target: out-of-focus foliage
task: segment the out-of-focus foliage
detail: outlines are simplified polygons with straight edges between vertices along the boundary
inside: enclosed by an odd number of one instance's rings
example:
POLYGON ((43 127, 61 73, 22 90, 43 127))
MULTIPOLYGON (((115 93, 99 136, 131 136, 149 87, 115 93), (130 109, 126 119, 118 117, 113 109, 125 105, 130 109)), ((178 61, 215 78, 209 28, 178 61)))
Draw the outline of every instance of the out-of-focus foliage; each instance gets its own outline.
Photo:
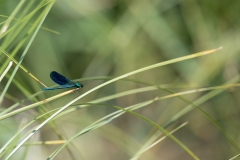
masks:
MULTIPOLYGON (((239 75, 239 36, 240 28, 239 13, 240 1, 214 0, 135 0, 131 1, 123 0, 57 0, 51 9, 37 35, 34 39, 23 61, 22 65, 42 82, 48 86, 54 85, 48 74, 54 70, 72 79, 102 76, 118 76, 143 67, 198 52, 223 46, 223 50, 206 56, 181 62, 140 73, 130 77, 132 79, 154 85, 168 84, 174 92, 185 91, 205 87, 223 85, 239 75)), ((73 144, 63 150, 57 155, 56 159, 86 159, 90 160, 101 159, 112 159, 117 160, 130 159, 157 130, 143 120, 127 113, 109 124, 75 139, 73 144)), ((212 159, 223 160, 231 158, 239 153, 229 142, 226 137, 204 114, 194 109, 181 117, 166 130, 172 130, 184 122, 189 121, 188 125, 173 134, 201 159, 212 159)), ((91 123, 115 110, 114 108, 101 106, 93 106, 65 115, 53 122, 56 124, 47 125, 37 133, 31 141, 51 141, 59 139, 58 131, 67 138, 72 136, 91 123)), ((221 125, 228 134, 236 143, 240 145, 239 126, 240 105, 238 88, 231 88, 211 98, 199 106, 221 125)), ((39 9, 30 20, 24 20, 25 25, 14 27, 15 35, 0 37, 0 46, 10 54, 20 45, 20 47, 13 56, 18 62, 34 31, 30 32, 36 21, 44 11, 47 5, 39 9)), ((137 111, 135 111, 162 126, 189 104, 176 97, 158 101, 137 111)), ((6 94, 13 98, 5 97, 1 105, 1 111, 17 102, 39 91, 42 86, 25 72, 19 68, 6 94)), ((8 0, 0 0, 0 23, 2 28, 18 5, 22 3, 20 10, 14 16, 10 26, 16 24, 40 5, 48 2, 35 0, 24 1, 8 0)), ((179 159, 192 159, 185 151, 173 141, 168 138, 142 155, 139 159, 145 160, 164 159, 172 160, 179 159)), ((38 108, 27 111, 0 122, 0 139, 1 147, 18 130, 28 122, 46 111, 38 108)), ((119 81, 98 90, 83 98, 79 103, 86 103, 102 97, 147 86, 133 81, 119 81)), ((153 91, 133 94, 105 102, 109 105, 125 107, 166 95, 171 94, 163 90, 153 91)), ((63 106, 77 96, 104 82, 105 80, 82 81, 84 88, 74 94, 49 103, 45 107, 49 110, 63 106)), ((46 159, 59 145, 46 146, 42 145, 20 150, 18 154, 26 153, 26 159, 46 159)), ((64 91, 57 90, 46 92, 27 104, 18 106, 19 108, 57 94, 64 91)), ((183 97, 193 102, 209 92, 191 93, 183 97)), ((0 56, 1 72, 6 66, 7 58, 2 52, 0 56)), ((2 91, 15 67, 15 64, 0 85, 2 91)))

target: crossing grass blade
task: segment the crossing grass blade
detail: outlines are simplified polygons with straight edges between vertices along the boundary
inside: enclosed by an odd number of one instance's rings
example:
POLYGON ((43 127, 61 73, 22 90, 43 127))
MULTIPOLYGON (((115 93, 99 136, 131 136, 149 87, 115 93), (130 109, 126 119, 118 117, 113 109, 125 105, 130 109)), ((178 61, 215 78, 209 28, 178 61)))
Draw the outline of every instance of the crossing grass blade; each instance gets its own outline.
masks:
POLYGON ((12 61, 10 61, 9 64, 2 74, 1 74, 0 78, 0 82, 1 82, 3 78, 7 73, 12 65, 12 61))
MULTIPOLYGON (((46 6, 49 2, 50 4, 45 8, 46 12, 42 12, 42 13, 37 20, 38 21, 39 19, 39 23, 36 23, 33 27, 35 30, 32 36, 31 37, 31 38, 22 54, 19 61, 14 70, 6 85, 5 86, 3 91, 1 95, 0 96, 0 103, 2 102, 3 98, 11 83, 13 79, 24 58, 27 53, 27 52, 30 47, 30 46, 38 32, 47 15, 50 10, 51 6, 54 4, 55 0, 51 0, 53 1, 47 1, 46 4, 46 6)), ((5 32, 1 35, 0 34, 0 38, 5 37, 3 36, 7 34, 7 32, 10 32, 11 28, 5 32)))
MULTIPOLYGON (((18 66, 31 77, 42 85, 47 88, 47 86, 43 83, 31 73, 24 67, 22 65, 18 66)), ((16 64, 18 64, 18 62, 5 51, 4 52, 3 48, 0 47, 1 52, 3 53, 16 64)))
POLYGON ((115 78, 104 83, 99 85, 96 87, 84 93, 75 99, 71 101, 65 105, 60 109, 43 122, 18 144, 14 150, 7 156, 7 159, 9 159, 21 146, 41 128, 51 120, 67 108, 77 101, 91 93, 107 85, 117 81, 121 79, 125 78, 138 73, 142 72, 159 67, 178 62, 206 55, 222 49, 222 47, 220 47, 218 48, 209 50, 201 52, 186 56, 178 58, 163 62, 155 64, 130 72, 123 75, 115 78))
POLYGON ((54 96, 47 99, 43 100, 40 101, 24 107, 5 114, 0 116, 0 121, 7 118, 17 114, 33 108, 38 106, 49 102, 54 100, 58 98, 66 95, 75 91, 77 89, 71 89, 73 90, 69 90, 60 94, 54 96))
MULTIPOLYGON (((59 34, 57 35, 61 34, 59 32, 46 27, 41 27, 41 29, 51 32, 55 34, 59 34)), ((0 15, 0 17, 9 18, 9 16, 4 15, 0 15)), ((13 20, 18 21, 20 20, 16 18, 12 18, 14 19, 13 20)), ((29 25, 34 25, 30 23, 29 23, 29 25)), ((4 23, 6 22, 1 22, 4 23)), ((0 24, 1 24, 1 23, 0 22, 0 24)))
MULTIPOLYGON (((117 113, 118 111, 118 114, 111 116, 109 115, 105 117, 100 119, 87 127, 77 134, 73 136, 64 144, 52 153, 48 158, 48 160, 50 160, 54 158, 66 145, 76 138, 90 131, 90 130, 94 130, 108 123, 114 119, 125 113, 129 113, 140 118, 145 121, 149 123, 160 130, 167 136, 173 140, 179 145, 191 156, 196 160, 200 160, 199 159, 190 149, 174 136, 162 127, 158 125, 158 124, 143 116, 135 112, 132 111, 135 110, 138 108, 140 108, 150 104, 151 103, 155 102, 157 99, 153 99, 145 102, 124 108, 117 106, 111 106, 119 110, 115 112, 117 113), (104 120, 105 119, 107 120, 104 120)), ((111 105, 106 105, 109 106, 111 105)))

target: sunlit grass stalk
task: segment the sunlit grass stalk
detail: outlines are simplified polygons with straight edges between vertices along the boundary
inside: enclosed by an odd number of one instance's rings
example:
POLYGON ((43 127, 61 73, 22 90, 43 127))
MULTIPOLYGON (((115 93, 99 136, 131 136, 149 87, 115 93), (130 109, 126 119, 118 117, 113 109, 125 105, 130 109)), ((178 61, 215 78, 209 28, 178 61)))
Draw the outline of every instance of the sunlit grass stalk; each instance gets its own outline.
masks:
POLYGON ((12 80, 21 64, 29 48, 37 34, 40 28, 40 27, 44 21, 50 9, 54 3, 55 1, 53 0, 48 7, 46 7, 47 9, 40 22, 37 26, 36 29, 33 34, 25 49, 22 54, 19 61, 14 70, 6 85, 5 86, 3 91, 1 95, 0 96, 0 102, 1 104, 2 100, 12 81, 12 80))
MULTIPOLYGON (((19 132, 15 133, 16 134, 12 136, 11 139, 10 139, 4 144, 5 145, 1 147, 0 152, 0 157, 4 156, 3 155, 3 152, 7 149, 8 149, 7 147, 11 148, 15 148, 10 146, 9 146, 17 136, 19 136, 20 133, 32 124, 45 116, 51 113, 52 112, 53 112, 59 109, 60 108, 56 108, 56 109, 49 111, 41 115, 36 118, 35 118, 19 130, 17 131, 19 132)), ((27 133, 26 134, 26 135, 30 133, 31 132, 27 133)))
MULTIPOLYGON (((56 31, 46 27, 41 27, 41 29, 51 32, 55 34, 60 34, 60 33, 56 31)), ((9 16, 1 15, 0 13, 0 17, 9 18, 9 16)), ((19 19, 13 18, 13 20, 19 21, 19 19)), ((31 23, 29 23, 29 25, 34 25, 31 23)), ((28 6, 30 4, 29 2, 28 6)), ((30 2, 31 2, 31 1, 30 0, 30 2)), ((0 24, 1 24, 1 23, 0 22, 0 24)))
MULTIPOLYGON (((23 105, 24 103, 25 102, 32 99, 33 98, 40 93, 37 93, 39 92, 36 93, 31 96, 30 96, 26 99, 20 100, 22 101, 14 99, 14 101, 17 101, 14 105, 10 106, 6 109, 0 113, 0 117, 5 114, 13 110, 17 107, 23 105)), ((7 94, 4 96, 7 97, 7 94)), ((11 98, 13 99, 12 96, 11 98)), ((26 105, 25 107, 27 107, 26 105)))
POLYGON ((1 75, 0 78, 0 82, 1 82, 3 78, 9 70, 11 67, 13 63, 11 62, 13 61, 10 61, 8 66, 7 67, 1 75))
MULTIPOLYGON (((149 91, 152 91, 158 89, 178 88, 184 87, 182 86, 173 86, 169 84, 161 85, 156 85, 148 84, 143 82, 139 82, 133 79, 123 79, 123 81, 127 81, 139 83, 147 85, 150 85, 150 87, 146 87, 130 90, 122 92, 109 96, 104 97, 94 100, 88 103, 102 103, 102 102, 110 100, 121 97, 133 94, 138 93, 149 91)), ((25 102, 32 99, 42 93, 43 93, 41 90, 40 92, 36 92, 35 94, 28 96, 28 98, 22 100, 9 107, 2 112, 0 113, 0 117, 5 114, 9 112, 25 102)), ((90 78, 85 78, 79 79, 78 81, 95 80, 103 79, 108 80, 112 78, 106 77, 92 77, 90 78)), ((81 105, 82 108, 84 108, 84 105, 81 105)), ((56 86, 55 84, 54 86, 50 86, 52 87, 56 86)), ((25 106, 26 108, 29 106, 25 106)), ((62 94, 61 92, 60 96, 62 94)), ((76 81, 77 81, 77 80, 73 80, 76 81)))
MULTIPOLYGON (((133 156, 130 160, 137 160, 141 155, 142 154, 150 149, 159 143, 166 138, 168 137, 166 136, 161 137, 159 140, 158 140, 153 143, 147 147, 146 148, 142 148, 142 150, 140 150, 137 154, 133 156)), ((181 128, 188 124, 188 122, 186 122, 182 124, 170 132, 168 133, 171 134, 172 134, 181 128)))
POLYGON ((17 7, 16 7, 9 17, 5 22, 0 31, 0 38, 4 32, 5 33, 9 26, 11 22, 16 15, 18 13, 25 1, 26 0, 21 0, 20 3, 18 3, 17 7))
POLYGON ((18 25, 25 21, 29 18, 33 16, 32 15, 36 14, 36 12, 37 12, 42 8, 47 5, 51 2, 53 1, 51 0, 49 0, 45 2, 41 5, 37 7, 30 13, 23 18, 21 20, 14 24, 14 26, 13 26, 6 31, 1 35, 0 34, 0 39, 1 39, 5 36, 10 32, 18 27, 18 25))
MULTIPOLYGON (((227 88, 239 86, 240 84, 226 84, 221 86, 211 87, 199 89, 187 91, 176 93, 169 95, 158 98, 159 99, 164 99, 181 96, 181 95, 194 93, 197 92, 207 91, 217 89, 225 89, 227 88)), ((135 93, 141 91, 147 91, 152 90, 157 88, 155 87, 145 87, 143 88, 137 89, 130 91, 128 91, 114 95, 96 100, 92 101, 93 102, 101 102, 117 98, 118 97, 126 95, 135 93)), ((23 111, 30 109, 39 105, 40 104, 36 103, 35 104, 25 107, 10 113, 11 114, 4 115, 4 117, 0 117, 0 119, 6 118, 10 116, 14 115, 23 111)), ((51 100, 56 99, 56 98, 74 91, 75 90, 72 90, 50 98, 51 100)), ((42 102, 40 103, 51 101, 47 99, 47 100, 40 101, 42 102)), ((82 105, 82 109, 84 106, 86 107, 89 105, 82 105)), ((112 114, 108 115, 111 116, 111 115, 112 114)))
MULTIPOLYGON (((164 99, 174 97, 176 97, 183 94, 188 94, 196 92, 212 90, 217 89, 225 89, 230 87, 239 86, 239 84, 225 84, 227 85, 213 87, 205 88, 189 91, 177 93, 171 94, 173 95, 168 95, 160 98, 160 99, 164 99)), ((155 88, 155 86, 153 87, 145 87, 141 89, 140 87, 140 89, 136 89, 131 91, 128 91, 114 95, 103 98, 97 99, 99 100, 94 100, 94 102, 99 102, 106 101, 111 99, 118 98, 120 96, 122 96, 130 94, 135 93, 139 91, 147 91, 155 88)), ((61 115, 62 116, 64 115, 62 114, 61 113, 58 117, 61 115)), ((111 114, 106 117, 111 116, 112 116, 112 114, 111 114)), ((89 106, 87 105, 81 105, 84 106, 89 106)), ((121 111, 117 111, 115 114, 118 112, 119 112, 121 111)), ((69 111, 66 111, 63 113, 67 112, 69 111)))
POLYGON ((25 139, 20 142, 12 152, 8 155, 7 159, 8 159, 17 151, 20 146, 24 143, 41 128, 52 119, 64 110, 77 101, 83 97, 84 97, 92 92, 118 80, 122 79, 135 74, 148 70, 162 66, 178 62, 185 60, 194 58, 205 55, 209 54, 218 50, 222 49, 222 47, 219 48, 201 52, 187 56, 182 57, 167 61, 159 63, 149 66, 133 71, 123 75, 115 78, 104 83, 86 92, 77 98, 67 104, 60 109, 39 125, 36 129, 32 131, 32 133, 28 135, 25 139))
MULTIPOLYGON (((10 49, 12 45, 13 46, 14 46, 14 42, 16 38, 20 33, 21 35, 21 31, 23 31, 23 29, 28 22, 29 20, 30 22, 30 18, 25 21, 24 21, 18 25, 18 27, 11 32, 8 33, 3 42, 1 46, 2 48, 6 49, 10 49)), ((25 7, 24 5, 24 11, 19 13, 17 16, 19 19, 23 18, 30 9, 32 6, 34 2, 33 1, 29 1, 28 4, 27 2, 25 7)), ((14 57, 16 53, 12 52, 14 53, 11 53, 11 56, 14 57)), ((5 18, 10 18, 7 16, 5 16, 5 18)), ((14 16, 13 19, 14 20, 15 20, 14 16)))
MULTIPOLYGON (((164 128, 166 128, 175 122, 180 118, 189 112, 194 109, 193 105, 198 106, 207 101, 223 92, 223 91, 227 89, 227 88, 220 90, 214 90, 206 94, 199 98, 195 101, 193 103, 189 103, 189 101, 185 99, 182 99, 188 103, 190 104, 183 109, 177 113, 171 118, 170 119, 164 126, 164 128)), ((151 137, 153 138, 150 139, 144 144, 140 150, 145 148, 153 143, 156 139, 156 137, 158 137, 163 133, 158 131, 151 137)), ((238 81, 239 80, 239 76, 237 76, 235 77, 226 83, 233 83, 238 81)), ((236 150, 238 150, 238 147, 235 146, 237 145, 233 143, 235 142, 231 142, 231 137, 229 141, 234 144, 236 150)))
MULTIPOLYGON (((12 46, 14 46, 13 50, 11 49, 10 57, 14 57, 17 53, 23 46, 27 39, 28 41, 29 37, 34 30, 35 30, 36 26, 40 21, 39 16, 38 17, 35 21, 33 26, 30 27, 30 29, 28 29, 27 33, 25 33, 24 37, 19 41, 18 41, 16 45, 14 45, 14 41, 18 35, 21 35, 21 33, 24 29, 24 28, 27 24, 36 14, 36 12, 32 11, 29 14, 25 15, 28 12, 32 5, 33 1, 30 1, 24 9, 24 12, 20 12, 22 13, 17 17, 22 20, 21 23, 18 21, 10 28, 5 32, 7 32, 6 36, 7 35, 3 42, 4 43, 0 46, 4 49, 10 49, 12 44, 12 46), (11 30, 10 32, 8 31, 11 30)), ((36 8, 39 8, 39 11, 45 2, 43 1, 41 1, 36 8)), ((5 66, 8 61, 7 59, 7 61, 3 63, 3 67, 5 66)), ((1 72, 1 67, 0 70, 1 72)))
MULTIPOLYGON (((31 73, 24 67, 21 65, 19 67, 30 76, 35 80, 45 87, 47 88, 47 86, 43 83, 31 73)), ((18 64, 18 63, 12 56, 11 58, 11 54, 10 56, 5 50, 2 50, 4 49, 0 47, 0 49, 2 52, 3 53, 16 64, 18 64)))
MULTIPOLYGON (((212 90, 219 89, 224 89, 232 87, 236 87, 240 86, 240 84, 226 84, 226 85, 211 87, 199 89, 188 91, 177 93, 172 94, 170 95, 164 96, 158 99, 164 99, 172 97, 177 97, 185 94, 189 94, 199 92, 212 90)), ((213 119, 205 112, 202 111, 204 110, 199 110, 204 114, 213 121, 214 124, 217 125, 224 134, 230 141, 231 142, 232 140, 231 139, 219 124, 213 119)), ((106 117, 111 116, 112 116, 112 114, 111 114, 106 117)), ((105 98, 101 98, 106 100, 108 99, 105 98)), ((114 95, 112 96, 108 96, 110 97, 114 97, 114 95)), ((192 103, 190 102, 189 102, 190 104, 192 103)), ((235 146, 235 144, 232 145, 235 146)), ((84 133, 87 131, 83 132, 84 133)), ((196 105, 195 107, 197 107, 196 105)), ((200 109, 199 107, 198 109, 200 109)), ((113 114, 115 114, 114 112, 113 114)), ((139 152, 138 154, 140 154, 139 152)))
MULTIPOLYGON (((58 98, 66 95, 75 91, 77 89, 71 89, 73 90, 69 90, 60 94, 54 96, 44 100, 42 100, 38 102, 32 104, 25 107, 23 107, 19 109, 13 111, 9 113, 4 114, 0 116, 0 120, 3 120, 4 119, 20 113, 33 108, 38 106, 49 102, 58 98)), ((10 109, 12 109, 11 107, 10 109)), ((14 106, 15 108, 15 105, 14 106)))
POLYGON ((115 115, 113 114, 108 115, 103 118, 100 119, 87 127, 77 134, 72 137, 63 145, 56 150, 49 156, 48 160, 50 160, 54 158, 57 154, 58 153, 70 142, 81 135, 86 133, 90 131, 98 128, 108 123, 114 119, 115 119, 123 114, 127 112, 128 113, 132 114, 144 120, 154 126, 161 130, 161 131, 172 139, 177 143, 187 152, 195 159, 198 160, 199 158, 190 150, 181 142, 167 131, 163 128, 154 122, 149 119, 146 118, 135 112, 132 111, 142 107, 143 107, 152 103, 159 99, 155 98, 155 99, 138 104, 131 106, 130 106, 126 108, 122 108, 118 106, 111 106, 118 109, 120 109, 114 113, 116 113, 119 112, 120 113, 115 115), (111 117, 109 119, 106 119, 107 117, 111 117), (113 117, 112 117, 109 116, 114 115, 113 117), (106 120, 104 120, 105 118, 106 120))
POLYGON ((239 154, 235 156, 229 159, 229 160, 233 160, 240 156, 240 154, 239 154))

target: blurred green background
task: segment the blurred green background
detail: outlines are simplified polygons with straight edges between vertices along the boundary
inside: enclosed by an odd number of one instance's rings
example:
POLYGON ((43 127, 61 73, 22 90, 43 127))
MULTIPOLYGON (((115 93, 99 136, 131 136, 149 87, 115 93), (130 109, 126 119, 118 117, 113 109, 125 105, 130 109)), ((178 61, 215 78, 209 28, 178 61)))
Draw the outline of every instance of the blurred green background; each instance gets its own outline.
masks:
MULTIPOLYGON (((22 65, 42 82, 48 86, 55 85, 49 77, 50 71, 56 71, 72 79, 106 76, 114 77, 157 63, 203 51, 223 46, 222 50, 212 54, 150 70, 128 77, 133 80, 118 81, 102 88, 81 99, 77 104, 86 103, 99 98, 147 86, 133 81, 137 80, 152 85, 166 85, 174 92, 178 92, 207 87, 223 85, 236 77, 232 83, 238 83, 239 67, 239 33, 240 29, 239 16, 240 1, 214 0, 170 0, 166 1, 156 0, 135 0, 131 1, 123 0, 59 0, 54 3, 42 26, 29 49, 23 61, 22 65), (52 29, 54 32, 45 29, 52 29)), ((63 149, 55 159, 120 160, 131 158, 157 130, 154 126, 131 114, 126 113, 108 124, 75 139, 73 147, 63 149)), ((203 114, 195 109, 184 114, 166 129, 170 131, 185 122, 190 122, 185 126, 173 134, 201 159, 211 159, 222 160, 229 159, 240 152, 229 142, 224 134, 203 114)), ((33 0, 26 1, 6 0, 0 0, 0 23, 2 28, 19 4, 23 3, 10 24, 8 29, 20 22, 27 23, 21 28, 19 24, 13 30, 17 35, 13 38, 6 36, 1 32, 0 43, 2 48, 10 54, 20 45, 13 56, 18 62, 33 33, 31 29, 47 6, 41 7, 29 20, 23 19, 40 5, 48 2, 33 0)), ((236 144, 240 144, 240 138, 239 134, 240 124, 239 93, 237 88, 230 88, 210 98, 199 106, 219 123, 236 144)), ((85 127, 97 120, 115 111, 112 107, 96 105, 67 114, 54 121, 59 132, 68 138, 79 132, 85 127)), ((157 101, 136 111, 138 113, 162 126, 166 125, 168 121, 181 111, 189 104, 176 97, 157 101)), ((5 109, 19 101, 39 91, 43 87, 20 68, 14 77, 6 95, 14 98, 5 97, 1 105, 1 110, 5 109)), ((159 160, 194 159, 171 139, 167 138, 139 157, 140 160, 159 160)), ((0 142, 1 146, 28 122, 42 114, 39 109, 35 108, 1 121, 0 134, 0 142)), ((137 93, 104 102, 105 104, 126 107, 142 102, 170 94, 164 90, 152 91, 137 93)), ((11 159, 17 159, 22 156, 26 159, 45 159, 60 145, 36 145, 28 147, 22 147, 11 159)), ((81 94, 106 81, 105 79, 80 81, 85 87, 79 91, 44 105, 49 110, 61 107, 81 94)), ((47 125, 32 138, 30 142, 59 140, 56 132, 51 126, 47 125)), ((18 106, 19 108, 64 92, 62 90, 44 92, 32 100, 18 106)), ((184 97, 193 103, 211 91, 184 95, 184 97)), ((5 68, 4 64, 10 60, 1 52, 0 60, 1 70, 5 68)), ((14 66, 0 84, 1 90, 4 88, 15 66, 14 66)), ((34 123, 31 127, 37 126, 42 120, 34 123)), ((28 129, 22 133, 27 133, 28 129)))

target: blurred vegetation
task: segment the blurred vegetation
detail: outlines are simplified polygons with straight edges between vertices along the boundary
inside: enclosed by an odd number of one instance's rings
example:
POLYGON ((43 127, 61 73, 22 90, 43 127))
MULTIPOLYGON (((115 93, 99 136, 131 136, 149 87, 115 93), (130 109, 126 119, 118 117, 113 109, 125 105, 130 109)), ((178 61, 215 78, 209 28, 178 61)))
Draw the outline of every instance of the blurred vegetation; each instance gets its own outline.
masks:
POLYGON ((60 0, 56 1, 52 0, 0 0, 0 70, 1 75, 11 60, 6 53, 16 60, 18 65, 14 64, 0 83, 1 94, 0 135, 0 143, 2 148, 15 135, 14 140, 1 152, 0 157, 4 159, 13 151, 14 147, 35 128, 61 107, 93 88, 111 79, 147 66, 222 46, 222 50, 208 55, 156 68, 139 73, 100 88, 77 101, 74 106, 69 106, 67 112, 45 125, 29 139, 10 159, 42 160, 54 153, 70 138, 70 143, 57 153, 55 159, 83 159, 92 160, 99 159, 110 160, 137 159, 141 160, 210 159, 224 160, 232 158, 240 153, 240 138, 239 134, 240 122, 240 102, 238 98, 239 64, 240 59, 238 46, 240 30, 239 11, 240 1, 194 0, 170 0, 166 1, 154 0, 135 0, 131 1, 123 0, 60 0), (84 84, 84 88, 49 102, 41 101, 54 96, 59 96, 67 90, 58 90, 41 92, 40 89, 44 87, 21 68, 18 67, 23 67, 48 87, 55 85, 48 75, 52 71, 56 71, 69 78, 84 84), (84 128, 116 111, 124 111, 122 115, 115 119, 107 119, 101 123, 96 124, 89 130, 84 128), (172 137, 168 137, 149 150, 145 148, 175 129, 186 122, 185 126, 176 130, 172 137), (204 92, 194 92, 184 95, 184 91, 212 87, 204 92), (134 105, 140 109, 132 111, 119 108, 126 108, 134 105), (180 95, 165 99, 160 97, 171 95, 175 93, 180 95), (8 113, 13 113, 17 113, 5 118, 1 117, 8 113), (18 109, 30 107, 22 113, 18 109), (54 143, 44 145, 45 141, 54 143), (147 151, 141 154, 143 148, 147 151), (229 83, 235 85, 224 86, 229 83), (219 89, 214 86, 223 86, 219 89), (108 96, 117 97, 108 99, 108 96), (186 146, 180 145, 177 140, 186 146), (123 92, 123 96, 117 95, 123 92), (36 105, 30 109, 32 104, 36 105))

